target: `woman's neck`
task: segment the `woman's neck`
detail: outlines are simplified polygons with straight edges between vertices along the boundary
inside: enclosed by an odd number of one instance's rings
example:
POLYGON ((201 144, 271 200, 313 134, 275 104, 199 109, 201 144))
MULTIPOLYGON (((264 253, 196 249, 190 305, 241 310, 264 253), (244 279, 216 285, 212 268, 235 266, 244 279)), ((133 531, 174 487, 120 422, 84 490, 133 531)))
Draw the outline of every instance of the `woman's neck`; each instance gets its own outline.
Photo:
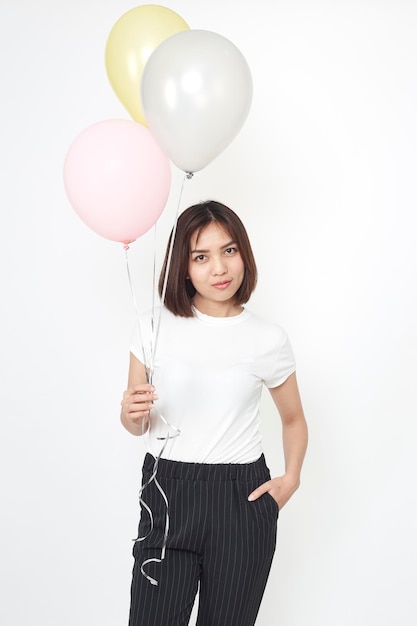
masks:
POLYGON ((200 298, 199 298, 197 293, 193 301, 193 305, 200 313, 214 317, 232 317, 238 315, 243 311, 243 307, 233 302, 216 302, 200 298))

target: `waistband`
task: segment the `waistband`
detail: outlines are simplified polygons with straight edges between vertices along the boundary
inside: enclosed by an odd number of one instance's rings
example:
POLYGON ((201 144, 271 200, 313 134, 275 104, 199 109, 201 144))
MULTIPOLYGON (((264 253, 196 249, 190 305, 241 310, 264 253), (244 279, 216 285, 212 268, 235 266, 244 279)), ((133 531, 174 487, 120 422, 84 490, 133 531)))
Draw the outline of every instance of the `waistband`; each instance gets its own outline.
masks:
MULTIPOLYGON (((216 464, 194 463, 175 461, 163 459, 159 459, 157 473, 158 477, 172 478, 186 480, 198 480, 214 482, 217 481, 223 482, 229 480, 238 480, 242 481, 259 480, 265 480, 269 478, 269 470, 266 464, 264 453, 256 461, 249 463, 242 464, 236 463, 216 464)), ((145 473, 152 473, 154 468, 155 458, 149 453, 147 453, 144 460, 143 468, 145 473)))

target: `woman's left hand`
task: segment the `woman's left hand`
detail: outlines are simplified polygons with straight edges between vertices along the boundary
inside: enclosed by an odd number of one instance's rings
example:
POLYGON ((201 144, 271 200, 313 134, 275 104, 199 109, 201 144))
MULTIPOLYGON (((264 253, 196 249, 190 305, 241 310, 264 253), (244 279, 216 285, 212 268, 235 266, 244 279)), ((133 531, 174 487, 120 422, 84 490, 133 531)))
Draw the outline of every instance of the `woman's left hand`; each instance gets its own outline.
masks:
POLYGON ((281 510, 299 486, 300 482, 299 478, 289 474, 285 474, 282 476, 274 478, 262 484, 249 495, 248 500, 252 501, 256 500, 264 494, 268 492, 275 500, 281 510))

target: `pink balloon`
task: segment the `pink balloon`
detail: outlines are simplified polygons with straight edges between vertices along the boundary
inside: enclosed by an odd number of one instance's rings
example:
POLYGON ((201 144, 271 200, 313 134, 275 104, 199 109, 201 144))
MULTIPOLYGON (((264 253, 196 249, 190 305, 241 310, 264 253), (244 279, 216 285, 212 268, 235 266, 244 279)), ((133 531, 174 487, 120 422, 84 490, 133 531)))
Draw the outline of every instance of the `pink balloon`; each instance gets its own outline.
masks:
POLYGON ((64 166, 64 182, 67 195, 76 213, 94 232, 108 239, 126 244, 130 243, 150 229, 155 223, 165 207, 169 194, 171 179, 171 169, 169 160, 146 127, 131 120, 110 120, 97 123, 89 127, 77 136, 70 147, 66 156, 64 166))

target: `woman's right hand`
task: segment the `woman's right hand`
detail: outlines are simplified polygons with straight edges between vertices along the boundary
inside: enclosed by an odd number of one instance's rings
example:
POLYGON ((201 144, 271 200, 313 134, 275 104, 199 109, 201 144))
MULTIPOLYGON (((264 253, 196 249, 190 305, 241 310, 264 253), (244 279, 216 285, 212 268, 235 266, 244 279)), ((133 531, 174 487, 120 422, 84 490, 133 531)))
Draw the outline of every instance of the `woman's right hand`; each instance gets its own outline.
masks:
POLYGON ((126 429, 133 434, 138 435, 144 434, 148 430, 150 410, 152 410, 153 402, 159 398, 155 393, 155 389, 152 384, 145 383, 140 384, 136 384, 128 388, 123 394, 123 398, 121 402, 121 420, 126 429))

